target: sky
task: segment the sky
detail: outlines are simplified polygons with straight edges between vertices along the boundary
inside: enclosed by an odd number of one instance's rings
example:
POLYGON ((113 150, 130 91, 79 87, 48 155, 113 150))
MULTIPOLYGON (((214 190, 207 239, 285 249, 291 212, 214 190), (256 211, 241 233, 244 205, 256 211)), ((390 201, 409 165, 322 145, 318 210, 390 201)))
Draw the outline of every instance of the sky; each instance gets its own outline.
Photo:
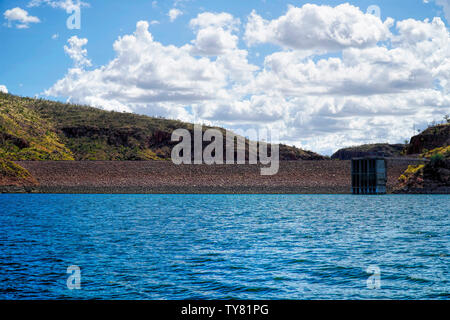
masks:
POLYGON ((178 0, 172 1, 130 0, 0 0, 0 90, 14 94, 89 105, 108 110, 124 111, 219 126, 234 130, 267 129, 277 133, 280 142, 329 155, 340 148, 368 143, 402 143, 433 121, 441 121, 450 111, 450 0, 287 1, 281 0, 216 1, 208 0, 178 0))

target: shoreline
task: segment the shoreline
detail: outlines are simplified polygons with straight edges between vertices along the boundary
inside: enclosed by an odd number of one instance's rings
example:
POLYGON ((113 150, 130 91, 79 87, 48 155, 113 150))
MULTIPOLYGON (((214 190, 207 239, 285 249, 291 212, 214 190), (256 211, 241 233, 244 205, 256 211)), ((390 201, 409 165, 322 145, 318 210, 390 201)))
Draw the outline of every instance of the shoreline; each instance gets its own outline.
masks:
MULTIPOLYGON (((351 194, 350 161, 332 160, 316 161, 281 161, 278 174, 271 176, 260 176, 261 165, 175 165, 169 161, 14 161, 18 164, 28 170, 39 183, 39 185, 0 185, 0 193, 32 193, 107 194, 347 194, 351 194)), ((408 160, 394 160, 388 162, 388 193, 392 193, 398 178, 408 166, 408 160)))
POLYGON ((317 188, 287 187, 283 188, 279 187, 251 187, 247 186, 235 187, 190 187, 142 187, 138 186, 116 187, 88 187, 66 186, 62 187, 34 186, 0 186, 0 194, 19 194, 23 193, 44 194, 269 194, 321 194, 351 194, 340 188, 317 188))

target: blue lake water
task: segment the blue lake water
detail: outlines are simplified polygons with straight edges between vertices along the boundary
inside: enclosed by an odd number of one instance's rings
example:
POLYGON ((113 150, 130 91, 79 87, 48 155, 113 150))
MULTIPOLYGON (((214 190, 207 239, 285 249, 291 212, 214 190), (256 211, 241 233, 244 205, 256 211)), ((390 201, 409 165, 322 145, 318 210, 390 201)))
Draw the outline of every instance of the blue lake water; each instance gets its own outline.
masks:
POLYGON ((0 299, 287 299, 450 299, 450 195, 398 195, 376 196, 326 195, 52 195, 32 194, 14 195, 2 194, 0 198, 0 299), (69 276, 66 272, 70 264, 81 268, 81 289, 69 290, 65 282, 69 276), (369 265, 379 269, 379 276, 366 272, 369 265), (375 280, 368 288, 367 278, 375 280), (374 284, 379 284, 379 288, 371 289, 374 284))

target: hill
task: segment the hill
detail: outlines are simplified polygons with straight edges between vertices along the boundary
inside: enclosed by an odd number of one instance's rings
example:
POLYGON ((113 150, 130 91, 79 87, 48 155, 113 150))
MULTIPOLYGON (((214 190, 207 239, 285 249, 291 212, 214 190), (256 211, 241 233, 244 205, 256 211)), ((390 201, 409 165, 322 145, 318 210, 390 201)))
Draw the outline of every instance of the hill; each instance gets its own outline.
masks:
MULTIPOLYGON (((178 142, 171 142, 171 134, 175 129, 184 128, 193 132, 193 124, 175 120, 171 120, 127 113, 105 111, 93 107, 68 104, 39 99, 20 97, 9 94, 0 93, 0 158, 15 160, 170 160, 172 146, 178 142)), ((306 151, 293 147, 280 145, 280 160, 322 160, 327 158, 312 152, 306 151)), ((225 134, 225 129, 216 127, 225 134)), ((246 140, 246 149, 248 150, 248 140, 246 140)), ((212 127, 202 127, 205 130, 212 127)), ((209 143, 204 141, 205 146, 209 143)))
POLYGON ((407 149, 407 154, 420 154, 425 153, 430 150, 450 145, 450 124, 441 124, 434 126, 428 128, 416 136, 412 137, 407 149))
POLYGON ((341 149, 334 153, 331 157, 332 159, 347 160, 351 160, 352 158, 370 156, 374 155, 386 157, 396 157, 401 156, 404 149, 405 149, 406 145, 402 144, 368 144, 364 145, 346 148, 341 149))

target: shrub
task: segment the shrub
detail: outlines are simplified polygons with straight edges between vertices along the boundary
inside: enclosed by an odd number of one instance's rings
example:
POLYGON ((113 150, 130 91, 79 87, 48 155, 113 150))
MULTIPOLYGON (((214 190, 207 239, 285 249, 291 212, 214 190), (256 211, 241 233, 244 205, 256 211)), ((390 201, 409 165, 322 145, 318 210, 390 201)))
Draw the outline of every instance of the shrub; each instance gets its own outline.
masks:
POLYGON ((423 164, 415 166, 413 165, 409 165, 406 171, 405 170, 405 174, 409 175, 416 174, 418 172, 422 169, 423 169, 425 165, 423 164))
POLYGON ((430 158, 431 164, 432 166, 436 165, 440 163, 444 160, 444 155, 440 153, 437 153, 430 158))

